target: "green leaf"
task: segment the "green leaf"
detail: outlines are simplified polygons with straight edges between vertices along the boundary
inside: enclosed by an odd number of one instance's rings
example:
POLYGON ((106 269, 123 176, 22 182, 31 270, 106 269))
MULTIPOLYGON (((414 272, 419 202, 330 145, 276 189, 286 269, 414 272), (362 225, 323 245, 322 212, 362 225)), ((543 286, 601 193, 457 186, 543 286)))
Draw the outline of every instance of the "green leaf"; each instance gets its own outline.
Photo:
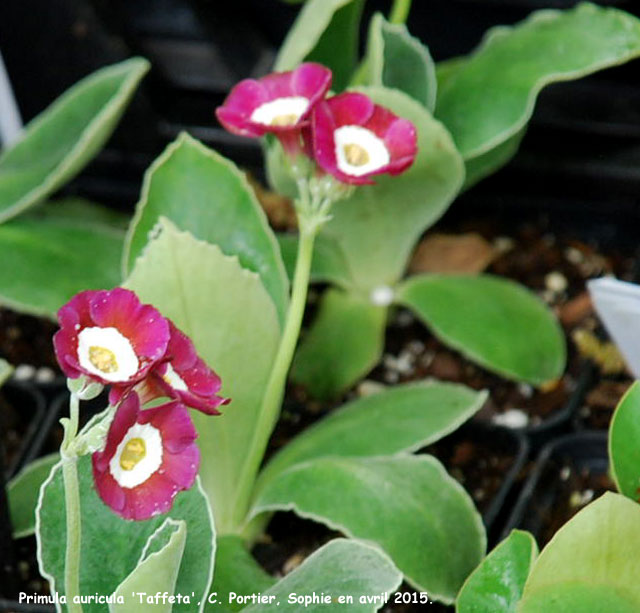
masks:
POLYGON ((523 589, 531 568, 538 554, 537 545, 532 535, 525 531, 513 530, 508 537, 495 548, 469 577, 461 589, 456 602, 456 613, 516 613, 516 607, 522 595, 523 589))
MULTIPOLYGON (((2 265, 0 269, 0 302, 18 311, 54 318, 57 310, 80 290, 110 288, 120 284, 120 260, 124 234, 120 229, 90 219, 94 205, 75 203, 76 212, 72 215, 64 204, 59 208, 55 205, 42 207, 37 211, 0 225, 0 251, 2 255, 2 265)), ((96 213, 100 219, 99 208, 96 213)))
POLYGON ((240 611, 244 606, 235 600, 230 601, 229 596, 231 592, 242 595, 248 595, 264 592, 275 584, 276 580, 263 570, 247 549, 243 539, 234 535, 220 537, 217 542, 216 567, 212 592, 217 594, 217 602, 209 606, 207 610, 218 611, 240 611))
POLYGON ((412 167, 402 175, 394 177, 384 176, 377 179, 377 186, 360 186, 349 200, 337 202, 332 211, 333 218, 323 231, 340 246, 349 266, 355 283, 367 295, 377 286, 394 284, 404 273, 408 258, 421 234, 442 215, 461 188, 464 176, 463 163, 446 129, 430 115, 424 107, 402 92, 380 88, 362 88, 363 92, 371 96, 375 102, 386 106, 399 115, 413 121, 418 131, 418 155, 412 167))
POLYGON ((275 597, 271 604, 253 604, 241 610, 247 613, 270 613, 275 610, 285 613, 298 613, 303 610, 309 613, 339 613, 345 611, 357 613, 372 613, 382 607, 381 595, 394 592, 401 582, 401 576, 390 560, 379 550, 365 543, 342 539, 335 539, 316 551, 299 566, 262 595, 275 597), (298 602, 291 602, 291 598, 310 597, 313 593, 326 595, 332 598, 332 602, 328 603, 304 605, 298 602), (340 602, 340 596, 352 596, 353 600, 340 602), (377 601, 366 603, 376 597, 377 601))
MULTIPOLYGON (((190 613, 203 610, 197 603, 204 600, 212 579, 215 537, 210 508, 198 481, 191 489, 176 496, 172 509, 169 513, 144 521, 127 521, 115 514, 99 498, 94 488, 90 456, 84 456, 78 459, 78 471, 82 524, 80 594, 111 595, 135 569, 149 539, 164 523, 167 518, 186 523, 186 542, 174 593, 186 595, 195 594, 190 603, 175 603, 172 611, 190 613)), ((61 464, 57 464, 42 489, 37 511, 38 557, 41 575, 49 581, 52 592, 64 593, 64 566, 66 542, 65 500, 61 464)), ((84 613, 104 612, 107 606, 95 602, 83 605, 84 613)))
POLYGON ((99 70, 80 81, 66 92, 26 127, 22 139, 0 156, 0 223, 17 215, 32 205, 44 199, 76 175, 101 148, 110 136, 140 81, 149 68, 149 63, 141 58, 135 58, 99 70))
POLYGON ((223 382, 222 393, 232 399, 232 404, 224 408, 223 416, 214 418, 194 412, 193 417, 199 433, 198 441, 203 459, 200 470, 203 486, 211 502, 218 532, 224 534, 234 531, 237 526, 233 511, 238 484, 254 434, 258 414, 279 341, 279 327, 275 308, 258 275, 243 268, 237 258, 224 255, 218 247, 196 239, 190 233, 178 231, 167 219, 161 219, 159 237, 152 240, 138 260, 126 286, 136 291, 143 301, 152 303, 193 339, 198 353, 220 376, 223 382))
POLYGON ((413 452, 440 439, 455 430, 482 407, 488 396, 487 392, 478 392, 461 385, 435 382, 420 382, 393 386, 373 395, 360 398, 333 412, 291 440, 269 463, 260 477, 259 486, 263 485, 285 469, 304 461, 330 456, 345 457, 361 457, 377 455, 390 455, 402 452, 413 452))
POLYGON ((131 216, 121 212, 80 197, 68 197, 50 201, 37 209, 37 213, 40 218, 52 217, 59 220, 64 219, 90 225, 105 226, 125 232, 131 220, 131 216))
POLYGON ((161 216, 168 218, 179 228, 190 232, 197 238, 219 246, 224 254, 238 256, 243 267, 259 274, 278 311, 281 325, 284 321, 288 298, 288 282, 275 237, 268 224, 266 217, 245 177, 234 164, 183 132, 152 165, 146 173, 141 197, 128 233, 123 259, 125 273, 130 271, 147 243, 149 235, 161 216))
POLYGON ((444 343, 461 352, 475 362, 508 378, 539 384, 558 378, 564 370, 566 359, 566 347, 561 327, 548 307, 529 290, 509 280, 487 275, 474 276, 462 275, 424 275, 410 278, 398 288, 397 301, 413 310, 444 343))
POLYGON ((640 570, 640 559, 637 554, 640 543, 640 506, 621 495, 608 492, 587 506, 562 527, 540 555, 533 567, 525 586, 523 597, 518 608, 518 613, 565 613, 570 611, 594 613, 634 613, 640 610, 640 586, 637 580, 640 570))
POLYGON ((353 537, 371 541, 379 545, 391 558, 410 584, 429 593, 429 598, 451 603, 465 579, 483 558, 486 542, 484 527, 471 499, 460 485, 448 475, 440 463, 431 456, 398 455, 391 457, 325 457, 295 465, 281 473, 264 487, 256 499, 252 515, 279 510, 292 510, 302 516, 316 520, 353 537))
POLYGON ((364 0, 309 0, 302 9, 284 41, 275 62, 274 70, 279 71, 292 70, 304 61, 313 61, 329 67, 333 73, 333 90, 340 91, 346 87, 357 64, 360 20, 364 0))
POLYGON ((612 476, 618 489, 621 493, 635 501, 639 500, 640 492, 640 382, 635 382, 627 391, 617 407, 610 424, 608 445, 612 476))
POLYGON ((573 9, 565 11, 546 10, 537 12, 515 27, 501 27, 490 30, 477 50, 439 85, 436 115, 450 130, 458 147, 466 159, 477 157, 496 147, 521 131, 531 117, 537 96, 543 87, 551 83, 579 78, 599 70, 624 63, 640 55, 640 22, 635 18, 619 10, 583 3, 573 9))
POLYGON ((294 360, 291 372, 291 379, 296 383, 305 386, 312 396, 319 398, 331 398, 348 388, 369 372, 378 362, 382 354, 387 311, 385 307, 376 306, 356 293, 330 288, 323 294, 318 314, 310 327, 302 338, 294 360))
POLYGON ((479 156, 466 160, 465 164, 466 172, 466 177, 464 189, 468 189, 486 177, 494 173, 505 165, 515 156, 526 133, 526 127, 525 127, 505 141, 489 151, 479 156))
POLYGON ((13 371, 12 366, 4 359, 0 358, 0 386, 2 386, 5 382, 11 375, 13 371))
POLYGON ((114 596, 122 597, 123 603, 110 605, 109 609, 110 613, 150 612, 157 613, 171 613, 174 605, 169 601, 149 604, 146 600, 141 603, 137 594, 143 593, 150 595, 162 594, 166 592, 171 595, 175 594, 176 584, 185 547, 187 533, 186 522, 167 519, 157 532, 151 535, 144 549, 139 563, 127 578, 116 589, 114 596), (161 546, 157 545, 161 540, 161 546))
POLYGON ((49 475, 54 465, 58 463, 60 457, 58 453, 53 453, 36 460, 29 464, 7 484, 7 493, 14 538, 20 538, 32 535, 35 530, 35 513, 38 501, 40 488, 49 475))
POLYGON ((368 84, 403 91, 426 107, 430 112, 434 111, 436 99, 437 85, 435 66, 427 48, 417 39, 410 35, 405 25, 390 23, 378 12, 371 20, 367 53, 368 84))
MULTIPOLYGON (((348 265, 338 245, 326 236, 322 235, 315 238, 313 257, 311 272, 311 282, 329 282, 345 289, 353 285, 353 281, 348 270, 348 265)), ((277 238, 280 246, 282 256, 289 280, 293 278, 297 256, 298 242, 298 236, 293 234, 278 234, 277 238)))

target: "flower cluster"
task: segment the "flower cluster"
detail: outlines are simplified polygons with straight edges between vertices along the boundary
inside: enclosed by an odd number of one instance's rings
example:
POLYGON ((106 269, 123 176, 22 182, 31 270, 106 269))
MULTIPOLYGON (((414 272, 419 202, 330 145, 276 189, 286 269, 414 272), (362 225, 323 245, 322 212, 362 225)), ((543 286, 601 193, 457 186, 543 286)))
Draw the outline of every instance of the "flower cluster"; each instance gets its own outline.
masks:
POLYGON ((199 453, 194 441, 197 436, 187 406, 209 415, 219 414, 218 407, 229 401, 217 395, 221 387, 221 380, 199 357, 191 340, 152 306, 143 304, 133 292, 120 288, 109 291, 87 291, 79 293, 59 310, 60 329, 54 337, 56 355, 63 372, 72 380, 84 375, 90 381, 112 386, 109 396, 110 403, 117 408, 109 429, 103 450, 93 453, 94 482, 101 499, 117 513, 128 519, 142 520, 168 510, 177 492, 192 487, 198 469, 199 453), (157 405, 150 409, 142 406, 153 401, 157 405))
POLYGON ((281 142, 285 151, 292 157, 304 153, 316 162, 318 169, 337 178, 341 182, 356 185, 373 183, 371 176, 387 173, 394 175, 403 172, 413 163, 417 152, 417 138, 415 126, 408 120, 398 117, 389 110, 376 104, 367 96, 361 93, 349 92, 327 98, 332 76, 329 69, 315 63, 305 63, 293 71, 271 74, 259 80, 249 79, 242 81, 233 88, 223 105, 216 110, 217 118, 228 131, 242 136, 259 137, 272 132, 281 142))

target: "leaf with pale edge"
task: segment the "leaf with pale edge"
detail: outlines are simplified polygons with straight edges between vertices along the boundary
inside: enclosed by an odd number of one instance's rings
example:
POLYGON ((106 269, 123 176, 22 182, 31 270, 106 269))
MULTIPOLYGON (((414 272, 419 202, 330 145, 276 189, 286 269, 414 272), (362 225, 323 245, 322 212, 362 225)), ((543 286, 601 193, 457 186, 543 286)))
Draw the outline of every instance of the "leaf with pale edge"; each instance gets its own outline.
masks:
MULTIPOLYGON (((170 512, 145 521, 127 521, 118 516, 100 500, 94 488, 90 455, 78 459, 78 472, 81 514, 81 544, 80 593, 87 595, 111 595, 134 570, 149 539, 168 518, 186 523, 186 541, 175 590, 177 594, 190 595, 193 591, 196 604, 177 603, 172 608, 175 613, 201 611, 212 579, 215 538, 213 521, 208 503, 198 481, 190 490, 177 494, 170 512)), ((52 592, 64 593, 64 566, 66 543, 65 499, 61 464, 57 464, 42 488, 37 510, 38 557, 40 572, 50 583, 52 592)), ((107 606, 96 602, 82 605, 85 613, 104 612, 107 606)), ((65 604, 61 611, 68 610, 65 604)))
POLYGON ((435 458, 426 455, 416 456, 403 454, 390 457, 325 457, 297 464, 277 475, 258 494, 251 513, 254 517, 267 511, 292 510, 301 516, 320 522, 349 536, 374 542, 388 554, 413 587, 428 592, 430 599, 451 603, 466 578, 482 559, 486 544, 485 529, 471 499, 458 482, 451 478, 435 458))
POLYGON ((458 384, 435 382, 419 382, 396 385, 374 394, 357 399, 336 410, 292 439, 273 458, 267 465, 260 476, 258 488, 289 467, 308 460, 331 456, 348 457, 360 457, 395 454, 401 452, 413 452, 440 439, 455 430, 477 412, 486 401, 488 394, 484 391, 479 392, 458 384))
POLYGON ((635 382, 627 391, 617 407, 610 425, 608 444, 612 475, 620 492, 635 501, 640 501, 640 383, 635 382))
POLYGON ((247 613, 271 613, 274 609, 286 613, 298 613, 303 610, 309 613, 339 613, 346 610, 356 613, 372 613, 383 606, 381 595, 394 592, 401 582, 401 575, 386 555, 378 549, 368 544, 352 540, 335 539, 319 549, 306 559, 300 566, 263 593, 264 596, 276 596, 272 604, 253 604, 241 610, 247 613), (327 595, 332 599, 330 603, 303 604, 291 601, 292 597, 309 597, 314 593, 327 595), (351 596, 353 600, 348 605, 346 601, 340 602, 340 596, 351 596), (275 601, 280 604, 274 607, 275 601))
POLYGON ((561 528, 542 552, 533 566, 525 585, 522 599, 517 609, 518 613, 565 613, 569 612, 608 613, 635 613, 640 610, 640 586, 637 580, 640 573, 640 558, 637 554, 640 547, 640 506, 622 495, 608 492, 587 506, 561 528))
POLYGON ((277 308, 280 321, 283 325, 288 303, 288 281, 275 236, 269 226, 266 217, 245 177, 233 163, 183 132, 152 165, 146 173, 141 197, 128 233, 123 258, 125 274, 131 271, 138 256, 142 253, 152 231, 160 217, 166 217, 180 229, 191 233, 197 238, 218 246, 226 255, 237 256, 242 266, 258 274, 277 308))
POLYGON ((537 544, 530 533, 513 529, 508 537, 497 546, 482 562, 467 579, 456 599, 456 613, 515 613, 531 568, 538 554, 537 544))
POLYGON ((135 58, 99 70, 80 81, 67 91, 25 128, 22 138, 0 156, 0 222, 6 221, 45 198, 75 176, 102 147, 111 134, 139 83, 149 68, 149 63, 141 58, 135 58))
POLYGON ((579 78, 608 67, 622 64, 640 55, 640 20, 620 10, 583 3, 568 11, 546 10, 538 11, 514 27, 500 27, 490 30, 477 50, 466 60, 456 65, 439 84, 436 115, 449 129, 465 160, 477 157, 499 146, 522 130, 532 115, 536 99, 542 88, 550 83, 579 78))
POLYGON ((402 283, 397 292, 398 302, 414 311, 444 343, 460 351, 473 361, 508 378, 540 384, 556 379, 562 374, 566 361, 566 347, 562 329, 550 309, 533 293, 512 281, 487 275, 474 276, 462 275, 434 275, 415 276, 402 283))
POLYGON ((137 262, 125 286, 136 292, 143 301, 153 304, 192 339, 200 356, 218 373, 222 380, 222 394, 232 399, 231 404, 222 408, 224 416, 213 418, 194 411, 193 418, 199 433, 198 441, 203 457, 200 472, 203 486, 211 501, 218 533, 225 534, 236 529, 237 522, 245 518, 232 518, 239 479, 251 445, 264 392, 279 342, 279 326, 275 307, 258 276, 242 267, 237 258, 224 255, 218 247, 196 239, 187 232, 181 232, 164 217, 158 226, 159 236, 151 241, 137 262))

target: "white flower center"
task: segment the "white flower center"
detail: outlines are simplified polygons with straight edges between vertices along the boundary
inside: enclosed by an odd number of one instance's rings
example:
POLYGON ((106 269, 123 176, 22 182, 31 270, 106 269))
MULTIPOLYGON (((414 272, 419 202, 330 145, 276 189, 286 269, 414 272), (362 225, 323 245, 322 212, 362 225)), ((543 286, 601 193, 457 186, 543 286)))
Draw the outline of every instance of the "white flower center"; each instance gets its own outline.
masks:
POLYGON ((135 423, 127 432, 118 446, 116 451, 109 464, 109 469, 113 477, 121 487, 130 489, 142 484, 161 467, 163 455, 162 438, 159 430, 150 424, 141 424, 135 423))
POLYGON ((263 104, 256 108, 251 115, 252 122, 270 126, 286 127, 295 125, 307 110, 309 106, 309 100, 302 96, 292 96, 279 98, 263 104))
POLYGON ((188 387, 185 382, 175 371, 170 363, 168 363, 166 370, 162 377, 165 382, 175 390, 183 391, 187 391, 188 387))
POLYGON ((90 373, 112 382, 120 382, 129 380, 139 370, 139 361, 130 341, 115 328, 111 327, 106 328, 90 327, 82 330, 78 336, 78 360, 81 366, 90 373))
POLYGON ((360 126, 349 125, 338 128, 334 133, 335 149, 338 169, 347 175, 358 176, 369 174, 387 165, 390 160, 390 155, 383 141, 371 131, 360 126))
POLYGON ((389 306, 392 302, 394 297, 394 293, 392 288, 388 286, 380 286, 373 289, 370 295, 370 299, 373 304, 377 306, 389 306))

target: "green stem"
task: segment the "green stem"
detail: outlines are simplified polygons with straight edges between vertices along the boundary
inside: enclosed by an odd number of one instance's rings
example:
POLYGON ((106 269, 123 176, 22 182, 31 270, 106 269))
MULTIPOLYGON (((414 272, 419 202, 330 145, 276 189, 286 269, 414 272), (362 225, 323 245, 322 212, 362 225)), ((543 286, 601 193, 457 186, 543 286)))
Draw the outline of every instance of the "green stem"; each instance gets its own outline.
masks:
POLYGON ((405 24, 407 20, 411 8, 412 0, 395 0, 391 10, 389 18, 389 22, 393 24, 405 24))
POLYGON ((79 400, 76 394, 72 393, 70 403, 70 419, 65 425, 65 434, 61 448, 63 460, 62 466, 65 495, 66 524, 67 540, 65 559, 65 589, 67 601, 67 608, 70 613, 82 613, 82 607, 80 603, 74 603, 74 598, 80 595, 79 581, 80 571, 81 533, 80 499, 77 470, 77 455, 67 456, 66 452, 70 444, 76 437, 78 428, 79 400))
POLYGON ((249 506, 255 480, 272 431, 278 417, 284 393, 287 375, 291 364, 301 327, 306 302, 315 237, 319 229, 319 219, 300 216, 300 236, 290 304, 283 333, 265 393, 259 418, 256 426, 254 443, 251 447, 240 481, 234 511, 234 518, 238 526, 242 525, 249 506))

